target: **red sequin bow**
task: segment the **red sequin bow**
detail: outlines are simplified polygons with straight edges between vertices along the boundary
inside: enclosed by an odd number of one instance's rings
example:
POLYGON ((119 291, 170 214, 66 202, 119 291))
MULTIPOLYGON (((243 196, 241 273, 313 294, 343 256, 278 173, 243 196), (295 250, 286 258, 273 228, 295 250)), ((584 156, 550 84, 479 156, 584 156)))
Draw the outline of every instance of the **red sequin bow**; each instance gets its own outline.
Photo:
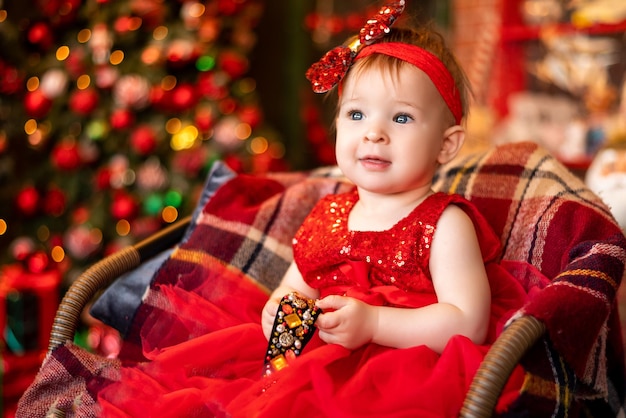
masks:
POLYGON ((338 46, 328 52, 317 62, 312 65, 307 71, 305 75, 312 84, 313 91, 317 93, 324 93, 330 90, 341 81, 352 64, 354 59, 362 47, 373 44, 390 32, 390 28, 402 13, 405 7, 405 0, 400 0, 391 2, 381 8, 377 14, 368 19, 359 33, 358 39, 353 42, 348 46, 338 46))

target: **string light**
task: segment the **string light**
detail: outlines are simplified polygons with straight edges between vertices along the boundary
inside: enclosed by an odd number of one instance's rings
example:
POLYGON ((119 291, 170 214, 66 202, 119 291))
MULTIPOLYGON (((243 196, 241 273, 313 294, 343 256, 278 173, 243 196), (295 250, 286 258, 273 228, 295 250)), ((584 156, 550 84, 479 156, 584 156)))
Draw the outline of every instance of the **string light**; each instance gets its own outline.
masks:
POLYGON ((65 252, 63 248, 60 246, 54 246, 51 251, 50 255, 53 261, 57 262, 58 263, 64 260, 65 256, 65 252))
POLYGON ((205 12, 205 7, 203 4, 199 3, 194 3, 189 6, 188 11, 190 17, 200 18, 205 12))
POLYGON ((30 77, 27 82, 26 85, 27 90, 32 92, 38 89, 40 84, 40 81, 38 77, 30 77))
POLYGON ((158 26, 160 27, 155 28, 153 32, 153 38, 158 41, 164 40, 167 36, 169 31, 167 27, 163 26, 158 26))
POLYGON ((27 120, 24 126, 24 130, 27 135, 31 135, 35 133, 36 132, 38 127, 37 122, 35 119, 30 119, 28 120, 27 120))
POLYGON ((89 75, 84 74, 80 76, 79 76, 76 82, 77 88, 81 90, 85 90, 89 87, 91 83, 91 79, 89 75))
POLYGON ((173 89, 176 85, 177 84, 177 80, 175 76, 169 75, 163 78, 161 82, 161 86, 164 90, 168 91, 173 89))
POLYGON ((180 119, 176 118, 171 118, 166 122, 165 126, 166 132, 167 132, 172 135, 175 134, 180 131, 182 127, 182 123, 180 119))
POLYGON ((203 56, 199 58, 196 62, 196 68, 200 71, 206 72, 211 70, 215 67, 216 61, 214 57, 210 56, 206 55, 208 56, 203 56))
POLYGON ((142 62, 148 65, 151 65, 157 63, 160 58, 161 54, 159 49, 157 47, 153 46, 149 46, 142 52, 141 57, 142 62))
POLYGON ((178 210, 172 206, 168 206, 163 209, 163 210, 161 215, 163 220, 167 223, 171 223, 175 221, 178 217, 178 210))
POLYGON ((235 136, 240 140, 245 140, 249 138, 252 132, 252 128, 251 127, 248 123, 243 123, 243 122, 238 124, 235 128, 235 136))
POLYGON ((259 155, 264 153, 268 150, 269 146, 269 144, 266 138, 262 137, 254 137, 250 143, 250 149, 252 153, 259 155))
POLYGON ((92 34, 90 29, 85 28, 78 32, 77 38, 78 42, 83 43, 85 43, 89 41, 91 37, 91 33, 92 34))
POLYGON ((170 143, 172 150, 178 151, 191 148, 195 143, 196 140, 198 139, 199 133, 198 129, 192 125, 188 125, 173 135, 170 143))
POLYGON ((69 56, 70 52, 70 48, 67 46, 62 46, 57 49, 56 54, 56 58, 58 61, 62 61, 66 60, 69 56))
POLYGON ((124 55, 123 51, 119 50, 116 50, 111 53, 109 60, 112 65, 119 65, 124 59, 124 55))
POLYGON ((128 235, 130 233, 131 229, 130 224, 127 220, 124 219, 120 220, 116 223, 116 232, 118 235, 123 237, 128 235))

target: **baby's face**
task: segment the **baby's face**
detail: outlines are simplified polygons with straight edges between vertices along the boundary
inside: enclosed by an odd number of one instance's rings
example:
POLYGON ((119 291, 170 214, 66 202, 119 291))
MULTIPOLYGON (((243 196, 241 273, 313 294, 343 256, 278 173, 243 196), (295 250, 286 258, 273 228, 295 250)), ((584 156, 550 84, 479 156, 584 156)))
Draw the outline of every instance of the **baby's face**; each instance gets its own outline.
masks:
POLYGON ((338 108, 336 152, 338 164, 346 176, 358 186, 370 191, 380 193, 396 193, 430 185, 434 173, 438 166, 444 131, 451 125, 451 113, 433 83, 425 73, 413 65, 407 64, 399 67, 397 71, 373 66, 347 76, 344 82, 338 108))

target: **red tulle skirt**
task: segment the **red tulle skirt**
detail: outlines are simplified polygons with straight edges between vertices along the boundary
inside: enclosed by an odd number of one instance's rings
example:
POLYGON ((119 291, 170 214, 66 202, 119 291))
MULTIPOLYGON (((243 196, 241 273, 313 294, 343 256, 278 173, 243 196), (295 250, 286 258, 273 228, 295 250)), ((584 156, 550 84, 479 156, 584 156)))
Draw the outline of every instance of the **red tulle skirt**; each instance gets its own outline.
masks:
MULTIPOLYGON (((171 286, 162 286, 152 291, 145 302, 158 307, 145 322, 141 331, 144 354, 149 361, 121 369, 121 379, 99 393, 102 416, 173 417, 382 417, 452 417, 458 415, 470 383, 488 348, 489 344, 478 346, 463 336, 453 337, 442 353, 438 354, 424 346, 396 350, 371 343, 352 351, 337 345, 325 344, 315 336, 291 365, 269 376, 262 376, 267 342, 260 327, 261 311, 268 295, 252 282, 233 271, 224 268, 201 280, 190 273, 171 286)), ((498 265, 489 270, 493 298, 491 340, 495 337, 505 320, 524 303, 529 294, 508 272, 498 265)), ((502 410, 516 397, 523 378, 522 369, 516 368, 497 406, 502 410)))

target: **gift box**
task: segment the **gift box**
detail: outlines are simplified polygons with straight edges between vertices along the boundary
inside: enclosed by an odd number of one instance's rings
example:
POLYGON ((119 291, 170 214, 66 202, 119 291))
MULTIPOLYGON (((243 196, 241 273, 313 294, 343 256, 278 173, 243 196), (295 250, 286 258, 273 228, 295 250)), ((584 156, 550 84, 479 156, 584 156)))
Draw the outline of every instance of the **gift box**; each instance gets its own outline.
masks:
POLYGON ((13 416, 16 403, 35 377, 47 348, 51 329, 60 299, 59 292, 62 276, 60 271, 53 269, 37 273, 29 271, 19 264, 3 266, 0 271, 0 328, 2 332, 0 339, 0 349, 1 365, 0 376, 1 400, 0 410, 5 418, 13 416))

